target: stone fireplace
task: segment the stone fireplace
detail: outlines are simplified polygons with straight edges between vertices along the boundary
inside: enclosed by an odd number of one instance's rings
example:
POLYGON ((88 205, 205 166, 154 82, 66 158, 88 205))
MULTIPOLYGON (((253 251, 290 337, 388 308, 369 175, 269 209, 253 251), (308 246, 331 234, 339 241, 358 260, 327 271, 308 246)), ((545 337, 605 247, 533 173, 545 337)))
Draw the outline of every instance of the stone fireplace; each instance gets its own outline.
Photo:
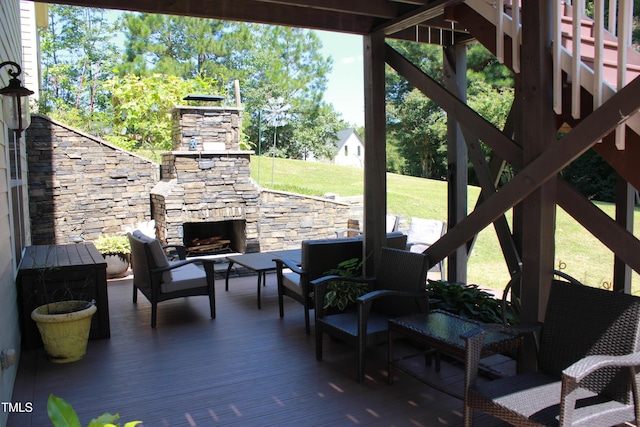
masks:
POLYGON ((258 228, 260 204, 260 191, 250 178, 250 155, 254 152, 241 150, 239 146, 242 109, 231 107, 181 107, 172 109, 172 132, 173 150, 162 154, 161 179, 151 192, 151 214, 156 223, 158 238, 168 244, 186 245, 194 254, 236 252, 254 252, 259 250, 258 228))

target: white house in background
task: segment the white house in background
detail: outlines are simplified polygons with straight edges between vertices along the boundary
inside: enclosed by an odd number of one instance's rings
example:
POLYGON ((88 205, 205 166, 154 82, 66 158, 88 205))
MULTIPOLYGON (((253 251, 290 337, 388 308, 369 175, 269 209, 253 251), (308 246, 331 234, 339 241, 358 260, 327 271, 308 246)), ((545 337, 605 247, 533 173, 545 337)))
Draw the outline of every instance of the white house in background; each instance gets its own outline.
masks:
POLYGON ((338 151, 333 160, 334 164, 359 167, 364 167, 364 143, 353 128, 349 128, 338 132, 338 142, 337 147, 338 151))

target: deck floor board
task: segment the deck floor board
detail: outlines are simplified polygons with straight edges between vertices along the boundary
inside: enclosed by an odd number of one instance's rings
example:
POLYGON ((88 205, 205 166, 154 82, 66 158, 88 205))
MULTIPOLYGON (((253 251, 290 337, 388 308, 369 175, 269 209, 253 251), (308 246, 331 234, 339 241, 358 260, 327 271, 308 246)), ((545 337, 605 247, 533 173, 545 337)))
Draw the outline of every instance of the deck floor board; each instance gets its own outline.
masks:
MULTIPOLYGON (((29 414, 10 414, 7 427, 39 427, 51 425, 46 414, 47 396, 52 393, 69 401, 79 414, 82 425, 106 411, 120 414, 121 421, 144 420, 144 426, 414 426, 462 426, 462 402, 430 387, 401 372, 396 372, 394 385, 387 384, 386 345, 372 349, 367 360, 367 379, 363 385, 355 381, 355 352, 340 342, 325 338, 324 361, 315 361, 315 339, 305 334, 302 306, 286 297, 285 316, 282 320, 278 315, 275 276, 270 274, 262 294, 262 310, 256 309, 256 276, 232 278, 229 292, 224 292, 224 279, 216 279, 217 319, 211 320, 208 315, 207 297, 193 297, 164 302, 159 305, 157 329, 150 328, 150 305, 142 295, 136 305, 131 302, 131 278, 110 281, 108 286, 111 327, 111 339, 90 340, 86 357, 75 363, 60 365, 50 363, 41 349, 25 350, 22 354, 12 400, 16 402, 32 402, 34 410, 29 414)), ((462 379, 462 369, 444 363, 441 382, 460 385, 462 379)), ((501 422, 480 414, 476 418, 475 427, 504 426, 501 422)))

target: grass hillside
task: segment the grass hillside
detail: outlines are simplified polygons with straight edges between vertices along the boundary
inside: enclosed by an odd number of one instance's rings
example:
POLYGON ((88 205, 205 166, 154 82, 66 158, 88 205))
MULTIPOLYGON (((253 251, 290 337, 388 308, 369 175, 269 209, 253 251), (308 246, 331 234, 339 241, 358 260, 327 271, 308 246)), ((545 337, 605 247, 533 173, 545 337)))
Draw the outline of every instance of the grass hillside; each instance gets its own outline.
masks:
MULTIPOLYGON (((272 158, 253 156, 251 177, 264 187, 310 195, 321 195, 335 192, 341 196, 355 196, 363 194, 363 171, 357 168, 276 158, 272 172, 272 158)), ((557 218, 556 251, 556 266, 586 284, 594 286, 605 285, 612 282, 613 258, 611 252, 564 211, 558 207, 557 218)), ((432 218, 445 221, 447 217, 447 182, 438 181, 392 174, 387 175, 388 212, 409 218, 414 217, 432 218)), ((480 233, 471 256, 468 271, 469 282, 500 289, 507 283, 509 275, 493 227, 489 227, 480 233)), ((477 187, 469 186, 469 211, 473 209, 480 191, 477 187)), ((614 213, 614 206, 609 203, 595 203, 611 217, 614 213)), ((634 293, 640 294, 640 278, 634 273, 634 293)), ((636 212, 634 228, 636 235, 640 235, 640 216, 636 212)))

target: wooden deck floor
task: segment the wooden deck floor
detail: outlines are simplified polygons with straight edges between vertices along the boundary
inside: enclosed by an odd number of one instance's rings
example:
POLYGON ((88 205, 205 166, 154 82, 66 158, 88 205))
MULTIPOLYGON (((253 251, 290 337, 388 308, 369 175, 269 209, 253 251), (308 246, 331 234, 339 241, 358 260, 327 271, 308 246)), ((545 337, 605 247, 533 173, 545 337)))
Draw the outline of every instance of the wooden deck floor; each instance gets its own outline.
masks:
MULTIPOLYGON (((51 426, 46 414, 46 400, 50 393, 65 398, 78 411, 83 427, 92 418, 106 411, 121 414, 121 421, 143 420, 145 427, 162 426, 462 426, 462 402, 438 391, 402 373, 398 373, 394 385, 387 384, 386 367, 386 345, 374 349, 368 359, 366 384, 355 382, 355 353, 343 344, 325 338, 324 361, 316 362, 313 336, 305 335, 302 307, 287 298, 284 319, 278 317, 275 275, 268 275, 261 311, 256 308, 256 275, 231 279, 229 292, 224 292, 224 279, 217 280, 217 320, 209 319, 207 297, 195 297, 160 303, 157 329, 150 328, 150 304, 141 296, 135 306, 131 301, 131 280, 127 279, 110 281, 108 290, 112 338, 90 341, 85 359, 75 363, 58 365, 48 362, 42 350, 25 351, 22 355, 12 402, 33 402, 32 414, 10 414, 8 427, 51 426)), ((443 364, 441 380, 461 387, 462 375, 461 368, 443 364)), ((501 422, 483 415, 477 415, 475 427, 502 426, 501 422)))

